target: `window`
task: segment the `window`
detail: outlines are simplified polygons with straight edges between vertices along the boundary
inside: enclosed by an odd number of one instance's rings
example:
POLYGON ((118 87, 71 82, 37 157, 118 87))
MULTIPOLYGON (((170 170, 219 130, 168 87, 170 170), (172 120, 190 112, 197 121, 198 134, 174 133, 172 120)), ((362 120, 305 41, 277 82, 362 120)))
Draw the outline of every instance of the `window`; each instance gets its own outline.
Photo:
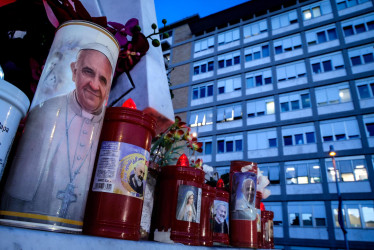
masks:
POLYGON ((366 131, 368 137, 374 137, 374 115, 365 115, 364 117, 363 115, 363 120, 365 125, 366 131))
POLYGON ((194 75, 196 75, 204 73, 211 71, 213 71, 214 67, 213 66, 214 64, 213 59, 209 59, 207 62, 207 60, 201 61, 194 63, 194 75))
POLYGON ((308 161, 302 161, 286 162, 285 165, 285 169, 286 181, 287 185, 298 184, 309 184, 320 183, 321 181, 321 176, 320 165, 318 161, 316 160, 310 160, 308 161))
POLYGON ((271 98, 267 98, 256 100, 251 101, 247 102, 247 116, 248 118, 252 118, 260 116, 274 114, 275 112, 274 102, 274 98, 273 97, 271 98))
POLYGON ((241 90, 241 76, 239 75, 240 76, 231 77, 218 80, 217 84, 218 90, 218 94, 223 94, 241 90))
POLYGON ((266 20, 264 20, 244 26, 243 33, 244 31, 244 38, 247 38, 259 35, 260 34, 267 32, 268 28, 267 29, 267 24, 266 20))
POLYGON ((357 81, 356 80, 356 85, 360 99, 366 99, 373 98, 374 96, 374 78, 369 78, 357 81))
POLYGON ((202 40, 195 41, 194 50, 195 53, 202 51, 204 51, 214 47, 214 37, 207 37, 209 38, 200 39, 202 40))
POLYGON ((374 14, 367 14, 369 15, 364 15, 347 20, 342 22, 341 24, 343 29, 343 33, 345 37, 356 35, 373 30, 374 16, 374 14))
POLYGON ((230 121, 242 119, 242 108, 241 104, 237 104, 235 105, 231 105, 218 107, 217 110, 217 122, 228 122, 230 121))
POLYGON ((209 109, 205 110, 201 110, 193 112, 191 112, 190 119, 189 123, 190 127, 202 126, 209 125, 213 124, 213 111, 212 109, 209 109))
POLYGON ((298 23, 297 14, 296 10, 293 10, 279 15, 277 15, 271 18, 271 22, 273 30, 280 29, 280 28, 288 26, 292 24, 298 23))
POLYGON ((315 92, 316 94, 317 106, 322 106, 334 104, 337 104, 351 101, 351 96, 348 83, 344 83, 342 84, 335 84, 333 85, 316 88, 315 92))
POLYGON ((276 184, 280 184, 280 177, 279 175, 280 169, 278 164, 259 164, 258 167, 259 167, 259 171, 260 171, 264 172, 261 174, 266 177, 268 177, 269 180, 271 185, 276 184))
POLYGON ((344 68, 344 64, 343 59, 341 52, 337 52, 339 53, 334 53, 317 57, 311 58, 310 62, 311 64, 313 74, 318 74, 332 71, 344 68))
POLYGON ((250 47, 246 48, 244 52, 246 62, 263 58, 268 57, 269 57, 269 47, 268 43, 264 44, 263 44, 250 47))
POLYGON ((267 129, 263 130, 257 130, 248 132, 248 150, 258 150, 271 148, 276 147, 277 143, 277 136, 276 129, 267 129))
POLYGON ((235 51, 237 52, 228 53, 218 56, 218 67, 221 68, 229 67, 235 65, 240 64, 240 51, 235 51))
POLYGON ((210 155, 212 152, 212 142, 205 142, 204 145, 204 150, 205 148, 204 153, 206 155, 210 155))
POLYGON ((243 151, 242 144, 243 137, 242 134, 234 134, 236 135, 231 135, 219 136, 217 139, 217 153, 226 153, 241 152, 243 151))
POLYGON ((248 73, 246 75, 246 88, 252 88, 261 86, 272 83, 272 76, 271 69, 264 69, 264 70, 248 73))
POLYGON ((290 226, 305 227, 322 227, 320 226, 327 227, 326 219, 325 206, 324 202, 320 201, 302 201, 300 202, 288 202, 289 222, 290 226))
POLYGON ((237 28, 224 32, 220 33, 218 36, 218 46, 230 43, 234 41, 236 41, 240 39, 239 30, 239 28, 237 28))
POLYGON ((360 137, 357 121, 358 120, 354 119, 349 118, 347 119, 339 119, 322 122, 320 124, 321 131, 322 137, 323 142, 333 141, 344 140, 356 139, 360 137))
POLYGON ((367 46, 368 45, 360 47, 351 49, 348 50, 348 54, 350 58, 352 67, 353 66, 357 66, 362 64, 366 64, 373 63, 374 61, 373 52, 374 54, 374 49, 373 45, 367 46))
POLYGON ((324 15, 328 14, 332 12, 330 3, 328 2, 330 1, 322 1, 316 4, 314 4, 308 5, 302 8, 302 12, 303 18, 305 21, 319 17, 322 15, 324 15))
POLYGON ((315 133, 314 124, 310 123, 306 124, 302 124, 282 127, 282 133, 284 141, 284 145, 287 146, 293 146, 307 144, 311 143, 315 143, 315 133))
POLYGON ((194 100, 207 97, 213 96, 213 84, 211 83, 209 84, 197 85, 193 86, 192 91, 192 99, 194 100))
POLYGON ((297 49, 301 49, 302 45, 301 41, 301 37, 300 34, 298 34, 296 35, 287 37, 275 40, 274 41, 275 54, 279 54, 292 51, 297 49))
MULTIPOLYGON (((347 201, 344 200, 342 204, 342 209, 343 221, 346 228, 360 228, 369 229, 374 228, 374 205, 372 200, 365 200, 355 201, 351 200, 347 201)), ((331 204, 333 213, 335 227, 339 227, 338 212, 338 202, 333 200, 331 204)))
MULTIPOLYGON (((342 157, 336 158, 336 166, 338 181, 344 182, 348 182, 363 181, 368 180, 367 168, 365 158, 362 156, 358 156, 354 157, 342 157)), ((328 182, 335 182, 335 173, 333 165, 331 159, 326 159, 326 166, 328 178, 328 182)))
POLYGON ((303 61, 297 61, 299 62, 295 62, 283 65, 277 66, 276 70, 277 74, 278 82, 304 77, 306 76, 306 71, 305 62, 303 61))
POLYGON ((339 11, 340 10, 341 10, 358 5, 359 4, 361 4, 368 1, 369 0, 336 0, 337 6, 339 11))
POLYGON ((280 104, 281 112, 296 111, 294 110, 309 108, 311 107, 310 98, 310 97, 309 93, 301 92, 291 92, 293 93, 288 93, 280 96, 279 100, 280 104), (291 110, 290 108, 291 105, 291 110))

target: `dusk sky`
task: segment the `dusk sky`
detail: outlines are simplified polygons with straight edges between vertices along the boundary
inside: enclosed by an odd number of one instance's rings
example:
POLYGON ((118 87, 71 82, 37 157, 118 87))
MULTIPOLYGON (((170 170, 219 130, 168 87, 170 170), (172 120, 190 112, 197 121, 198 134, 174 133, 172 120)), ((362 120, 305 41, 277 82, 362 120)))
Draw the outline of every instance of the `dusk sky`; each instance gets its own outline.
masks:
POLYGON ((199 14, 201 18, 220 11, 240 4, 249 1, 247 0, 154 0, 155 4, 158 26, 163 28, 162 19, 167 19, 168 23, 166 24, 171 24, 184 18, 189 17, 195 14, 199 14))

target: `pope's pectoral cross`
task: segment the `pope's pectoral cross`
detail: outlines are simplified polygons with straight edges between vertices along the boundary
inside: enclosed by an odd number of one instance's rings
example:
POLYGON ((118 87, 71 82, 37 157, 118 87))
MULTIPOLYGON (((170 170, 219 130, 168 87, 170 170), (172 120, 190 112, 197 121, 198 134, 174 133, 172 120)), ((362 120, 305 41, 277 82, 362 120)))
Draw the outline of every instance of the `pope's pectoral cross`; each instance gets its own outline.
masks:
POLYGON ((69 183, 66 187, 66 189, 62 191, 63 190, 58 191, 56 198, 62 200, 62 203, 58 213, 60 218, 66 218, 67 214, 70 204, 76 202, 77 200, 77 196, 78 195, 74 194, 74 190, 75 186, 74 187, 73 183, 69 183))

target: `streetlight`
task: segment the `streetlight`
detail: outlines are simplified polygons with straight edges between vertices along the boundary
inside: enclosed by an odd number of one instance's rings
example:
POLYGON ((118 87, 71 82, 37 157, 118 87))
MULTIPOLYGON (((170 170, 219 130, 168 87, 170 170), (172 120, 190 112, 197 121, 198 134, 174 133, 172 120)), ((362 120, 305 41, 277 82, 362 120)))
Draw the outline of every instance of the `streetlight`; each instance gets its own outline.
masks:
POLYGON ((343 216, 342 211, 342 200, 338 182, 338 177, 337 172, 335 159, 336 153, 334 149, 333 145, 330 145, 329 156, 332 157, 332 161, 335 174, 336 190, 337 188, 338 202, 339 202, 338 207, 338 220, 339 224, 344 236, 345 246, 346 244, 346 249, 349 250, 349 247, 347 237, 347 232, 344 226, 343 216))

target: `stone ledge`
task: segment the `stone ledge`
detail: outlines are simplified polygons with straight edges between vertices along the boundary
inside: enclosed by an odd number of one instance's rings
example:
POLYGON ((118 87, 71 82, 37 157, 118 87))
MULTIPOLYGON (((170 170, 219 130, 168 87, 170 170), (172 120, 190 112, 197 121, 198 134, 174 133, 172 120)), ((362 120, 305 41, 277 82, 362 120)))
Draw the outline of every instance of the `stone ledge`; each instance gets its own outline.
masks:
POLYGON ((178 244, 169 244, 150 241, 133 241, 107 238, 82 235, 78 235, 43 231, 12 227, 4 226, 0 226, 0 249, 30 250, 33 249, 67 249, 72 250, 77 249, 81 250, 92 249, 129 249, 134 250, 138 249, 159 250, 189 250, 194 249, 205 250, 220 249, 239 249, 239 248, 207 247, 200 246, 198 247, 194 246, 192 247, 177 243, 178 244))

